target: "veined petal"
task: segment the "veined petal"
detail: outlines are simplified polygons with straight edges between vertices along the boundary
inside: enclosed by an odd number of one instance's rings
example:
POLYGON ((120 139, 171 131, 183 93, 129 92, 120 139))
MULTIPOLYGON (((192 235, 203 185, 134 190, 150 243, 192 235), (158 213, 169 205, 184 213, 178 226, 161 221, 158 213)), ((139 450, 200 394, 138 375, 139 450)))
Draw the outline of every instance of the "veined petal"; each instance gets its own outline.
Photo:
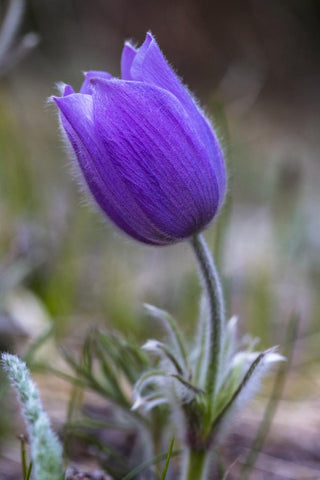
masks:
POLYGON ((134 238, 144 243, 160 245, 172 242, 154 227, 132 197, 130 193, 110 162, 106 152, 96 135, 93 119, 93 104, 91 95, 74 94, 60 98, 53 98, 61 113, 61 122, 76 155, 81 170, 91 192, 100 207, 118 227, 134 238))
POLYGON ((64 88, 63 92, 63 96, 65 96, 75 93, 72 87, 73 86, 67 85, 65 85, 64 88))
POLYGON ((112 76, 110 73, 102 71, 88 71, 90 72, 85 72, 85 79, 81 87, 80 92, 80 93, 85 94, 92 94, 92 88, 91 79, 94 78, 101 78, 107 80, 112 78, 112 76))
POLYGON ((190 119, 175 96, 169 92, 157 87, 139 82, 126 81, 114 79, 109 81, 94 79, 95 89, 93 95, 93 113, 97 136, 100 138, 109 159, 137 203, 151 222, 170 237, 177 240, 187 237, 206 226, 214 216, 219 205, 219 192, 213 164, 190 119))
POLYGON ((122 79, 128 80, 132 80, 131 74, 130 72, 132 64, 133 61, 137 53, 137 51, 130 43, 126 42, 122 52, 121 61, 121 75, 122 79))
POLYGON ((167 62, 156 41, 152 34, 148 32, 144 43, 137 51, 132 62, 130 70, 130 76, 132 80, 140 81, 161 87, 169 91, 176 96, 197 126, 197 134, 202 136, 207 146, 212 152, 214 156, 216 173, 221 197, 224 196, 226 185, 226 178, 222 152, 217 139, 213 133, 207 119, 187 89, 181 82, 167 62))

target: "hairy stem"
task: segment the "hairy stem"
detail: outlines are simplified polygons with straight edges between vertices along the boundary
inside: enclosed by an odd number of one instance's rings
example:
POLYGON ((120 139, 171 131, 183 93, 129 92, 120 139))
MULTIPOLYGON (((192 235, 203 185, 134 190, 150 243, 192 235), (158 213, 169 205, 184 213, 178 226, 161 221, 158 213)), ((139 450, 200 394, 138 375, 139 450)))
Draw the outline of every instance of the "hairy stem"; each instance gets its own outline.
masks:
POLYGON ((209 304, 209 311, 208 328, 210 337, 207 369, 205 377, 205 391, 209 399, 209 404, 211 404, 216 391, 217 380, 219 371, 224 325, 224 303, 223 294, 219 277, 211 254, 203 236, 200 234, 193 237, 191 241, 198 263, 203 286, 206 292, 209 304))
POLYGON ((209 454, 207 451, 190 449, 185 452, 183 460, 182 476, 182 480, 207 480, 207 474, 209 459, 209 454))

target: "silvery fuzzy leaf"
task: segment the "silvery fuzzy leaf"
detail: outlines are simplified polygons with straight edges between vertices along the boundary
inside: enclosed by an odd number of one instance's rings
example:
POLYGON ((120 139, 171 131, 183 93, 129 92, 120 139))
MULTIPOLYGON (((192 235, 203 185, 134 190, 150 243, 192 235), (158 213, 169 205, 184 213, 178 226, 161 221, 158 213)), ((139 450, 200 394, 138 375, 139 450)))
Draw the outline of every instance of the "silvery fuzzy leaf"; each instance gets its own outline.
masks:
MULTIPOLYGON (((226 425, 231 425, 230 417, 234 416, 252 397, 259 387, 261 380, 267 373, 271 366, 275 363, 281 361, 285 361, 285 357, 279 354, 275 351, 277 346, 260 353, 254 352, 248 354, 241 352, 243 356, 242 360, 249 361, 251 358, 251 362, 238 386, 229 400, 222 409, 215 419, 212 427, 217 430, 217 434, 220 435, 222 430, 224 430, 226 425)), ((240 353, 237 358, 240 359, 240 353)))
POLYGON ((4 352, 1 356, 1 365, 7 373, 11 384, 14 388, 20 402, 21 410, 25 420, 27 428, 30 444, 30 450, 33 467, 33 474, 35 479, 40 480, 61 480, 63 471, 62 446, 58 438, 51 428, 51 424, 47 414, 43 409, 38 390, 25 363, 16 356, 4 352))
POLYGON ((140 395, 144 388, 145 388, 151 384, 156 383, 156 384, 168 375, 166 371, 157 369, 153 370, 150 370, 146 372, 139 378, 134 387, 134 396, 136 396, 140 395))
POLYGON ((149 304, 144 304, 144 307, 149 314, 155 318, 161 321, 167 332, 172 343, 172 345, 185 369, 187 369, 187 357, 185 347, 184 345, 185 343, 182 333, 177 323, 173 317, 169 313, 164 310, 158 308, 149 304))
POLYGON ((236 316, 232 316, 228 322, 226 326, 224 338, 224 342, 222 354, 221 364, 221 368, 219 373, 218 384, 218 389, 219 389, 230 373, 233 365, 233 359, 235 355, 238 344, 237 340, 238 328, 238 319, 236 316))
MULTIPOLYGON (((239 365, 247 365, 253 363, 261 353, 257 351, 250 352, 241 351, 234 356, 232 360, 232 367, 236 367, 239 365)), ((265 360, 268 364, 280 361, 284 361, 286 359, 282 355, 277 353, 275 349, 279 347, 273 347, 262 353, 266 354, 265 360)))
POLYGON ((224 346, 224 356, 226 360, 226 361, 230 359, 232 355, 234 355, 237 346, 238 324, 238 317, 234 316, 232 316, 228 322, 226 328, 224 346))
POLYGON ((154 408, 159 405, 168 403, 168 399, 165 397, 161 395, 157 394, 148 394, 150 395, 142 396, 138 395, 135 400, 134 404, 132 405, 131 410, 136 410, 142 407, 147 411, 148 411, 154 408))
POLYGON ((194 365, 193 382, 200 388, 204 387, 205 380, 205 376, 207 369, 209 359, 210 343, 210 336, 208 333, 208 326, 209 322, 208 318, 209 314, 209 308, 207 295, 203 294, 200 301, 200 310, 197 335, 195 345, 195 349, 192 360, 194 365))
POLYGON ((176 357, 164 343, 158 341, 153 339, 149 339, 142 347, 142 349, 152 352, 159 355, 162 359, 166 359, 173 366, 176 373, 180 375, 183 375, 187 373, 181 366, 179 361, 176 357))

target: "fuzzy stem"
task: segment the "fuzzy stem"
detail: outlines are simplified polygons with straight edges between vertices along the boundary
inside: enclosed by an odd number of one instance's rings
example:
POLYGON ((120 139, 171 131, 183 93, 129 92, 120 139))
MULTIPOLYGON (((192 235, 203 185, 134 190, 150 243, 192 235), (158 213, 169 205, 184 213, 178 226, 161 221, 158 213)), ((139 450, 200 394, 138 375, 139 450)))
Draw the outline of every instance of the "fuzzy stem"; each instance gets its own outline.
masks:
POLYGON ((211 254, 203 236, 200 234, 193 237, 191 241, 198 263, 199 268, 203 285, 208 297, 210 311, 208 328, 210 337, 208 361, 207 369, 205 377, 205 390, 209 400, 209 404, 212 404, 212 400, 216 392, 216 388, 219 370, 224 326, 225 320, 224 315, 224 301, 222 289, 219 277, 211 254))
POLYGON ((202 450, 198 450, 190 449, 185 452, 183 460, 182 476, 182 480, 207 480, 207 474, 209 459, 209 452, 202 450))

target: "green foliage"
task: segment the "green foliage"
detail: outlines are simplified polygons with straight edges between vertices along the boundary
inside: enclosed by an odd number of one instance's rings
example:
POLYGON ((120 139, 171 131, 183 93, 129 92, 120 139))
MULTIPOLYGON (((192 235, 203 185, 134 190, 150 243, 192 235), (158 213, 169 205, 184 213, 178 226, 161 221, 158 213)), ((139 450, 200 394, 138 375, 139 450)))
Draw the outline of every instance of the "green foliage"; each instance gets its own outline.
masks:
POLYGON ((76 439, 95 449, 101 465, 114 479, 121 479, 125 476, 142 461, 159 454, 162 448, 161 438, 167 423, 167 412, 163 409, 156 409, 147 414, 132 410, 133 400, 133 388, 138 379, 144 371, 150 369, 152 365, 147 355, 133 342, 116 333, 101 329, 91 329, 84 339, 79 357, 75 358, 66 348, 60 350, 71 372, 59 370, 49 365, 34 364, 34 368, 39 371, 50 372, 70 382, 73 386, 65 429, 65 451, 71 453, 73 444, 76 439), (90 391, 99 395, 112 406, 112 412, 108 414, 108 409, 103 416, 97 411, 84 408, 84 391, 90 391), (108 432, 106 431, 120 432, 124 439, 134 437, 134 446, 125 454, 114 445, 111 437, 102 441, 98 432, 108 432))

